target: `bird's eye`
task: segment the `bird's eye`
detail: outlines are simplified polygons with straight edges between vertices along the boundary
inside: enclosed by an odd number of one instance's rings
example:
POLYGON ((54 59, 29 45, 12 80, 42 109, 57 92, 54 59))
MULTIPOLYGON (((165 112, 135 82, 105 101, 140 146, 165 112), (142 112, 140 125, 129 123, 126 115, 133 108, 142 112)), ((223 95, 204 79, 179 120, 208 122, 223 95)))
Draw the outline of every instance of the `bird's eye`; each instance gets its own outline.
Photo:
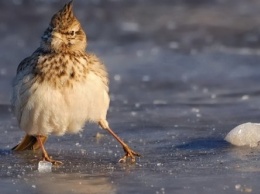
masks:
POLYGON ((72 36, 76 35, 75 34, 75 31, 71 31, 68 33, 72 36))

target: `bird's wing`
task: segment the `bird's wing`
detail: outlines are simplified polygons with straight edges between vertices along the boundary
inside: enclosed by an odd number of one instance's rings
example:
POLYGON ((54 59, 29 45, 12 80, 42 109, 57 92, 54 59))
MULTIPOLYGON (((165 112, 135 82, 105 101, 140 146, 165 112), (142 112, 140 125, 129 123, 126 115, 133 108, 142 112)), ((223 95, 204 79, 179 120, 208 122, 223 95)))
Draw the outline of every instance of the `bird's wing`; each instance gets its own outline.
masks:
POLYGON ((38 61, 38 58, 41 52, 42 52, 40 48, 38 48, 31 56, 27 57, 21 61, 17 68, 17 74, 21 71, 23 71, 26 67, 35 65, 38 61))
MULTIPOLYGON (((18 75, 20 73, 24 71, 29 71, 25 69, 33 66, 38 62, 37 52, 34 52, 31 56, 26 58, 22 60, 18 66, 17 71, 17 76, 15 78, 13 82, 13 91, 12 104, 14 112, 19 121, 20 117, 21 119, 21 110, 23 106, 24 106, 22 102, 27 102, 28 95, 25 95, 25 92, 21 90, 22 85, 31 84, 27 81, 28 82, 23 82, 22 80, 24 75, 18 75)), ((36 150, 40 148, 40 146, 36 138, 33 136, 26 134, 22 140, 19 144, 12 148, 12 150, 16 151, 29 150, 36 150)), ((42 137, 42 142, 44 143, 47 139, 47 137, 42 137)))
POLYGON ((26 57, 28 58, 23 59, 20 63, 17 68, 17 73, 16 71, 17 74, 25 68, 31 60, 31 57, 26 57))

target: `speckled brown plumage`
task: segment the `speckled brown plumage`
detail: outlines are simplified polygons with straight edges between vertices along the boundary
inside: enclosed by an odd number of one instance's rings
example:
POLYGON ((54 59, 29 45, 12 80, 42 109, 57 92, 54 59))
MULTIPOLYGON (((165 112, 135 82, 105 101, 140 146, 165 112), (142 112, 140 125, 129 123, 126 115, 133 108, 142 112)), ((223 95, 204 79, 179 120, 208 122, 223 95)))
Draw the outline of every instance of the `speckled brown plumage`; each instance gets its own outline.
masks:
POLYGON ((76 133, 82 130, 86 122, 96 122, 104 129, 108 131, 113 137, 117 139, 122 146, 126 154, 120 161, 125 162, 128 156, 135 162, 135 156, 140 156, 131 149, 111 130, 106 119, 106 116, 109 105, 108 84, 108 75, 104 64, 100 61, 96 55, 85 52, 87 44, 87 38, 79 22, 72 12, 72 1, 66 5, 52 17, 49 27, 45 31, 42 37, 40 47, 30 56, 22 60, 17 69, 17 73, 13 83, 13 90, 12 105, 20 127, 26 132, 26 136, 21 143, 14 147, 14 150, 35 149, 41 148, 43 153, 43 159, 54 163, 55 164, 60 164, 60 162, 54 160, 49 157, 43 145, 49 134, 63 135, 66 133, 76 133))

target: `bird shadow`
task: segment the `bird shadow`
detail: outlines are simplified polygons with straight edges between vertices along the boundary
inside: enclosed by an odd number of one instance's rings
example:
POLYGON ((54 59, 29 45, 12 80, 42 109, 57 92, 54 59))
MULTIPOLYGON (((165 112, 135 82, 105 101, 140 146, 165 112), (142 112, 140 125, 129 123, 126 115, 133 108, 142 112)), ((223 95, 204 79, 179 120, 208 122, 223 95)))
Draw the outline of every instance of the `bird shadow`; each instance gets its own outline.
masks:
POLYGON ((0 156, 5 156, 14 154, 12 153, 14 152, 10 149, 0 149, 0 156))

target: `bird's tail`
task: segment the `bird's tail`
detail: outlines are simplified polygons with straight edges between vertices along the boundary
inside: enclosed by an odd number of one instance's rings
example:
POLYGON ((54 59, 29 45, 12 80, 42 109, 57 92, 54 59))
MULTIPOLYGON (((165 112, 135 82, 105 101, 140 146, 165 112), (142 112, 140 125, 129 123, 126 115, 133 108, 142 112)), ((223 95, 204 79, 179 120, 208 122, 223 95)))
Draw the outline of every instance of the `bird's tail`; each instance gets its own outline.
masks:
MULTIPOLYGON (((19 144, 12 148, 12 150, 16 151, 31 150, 37 150, 41 148, 40 144, 39 143, 36 138, 36 137, 26 134, 25 136, 19 144)), ((42 136, 39 138, 41 138, 43 145, 46 142, 47 138, 46 136, 42 136)))

